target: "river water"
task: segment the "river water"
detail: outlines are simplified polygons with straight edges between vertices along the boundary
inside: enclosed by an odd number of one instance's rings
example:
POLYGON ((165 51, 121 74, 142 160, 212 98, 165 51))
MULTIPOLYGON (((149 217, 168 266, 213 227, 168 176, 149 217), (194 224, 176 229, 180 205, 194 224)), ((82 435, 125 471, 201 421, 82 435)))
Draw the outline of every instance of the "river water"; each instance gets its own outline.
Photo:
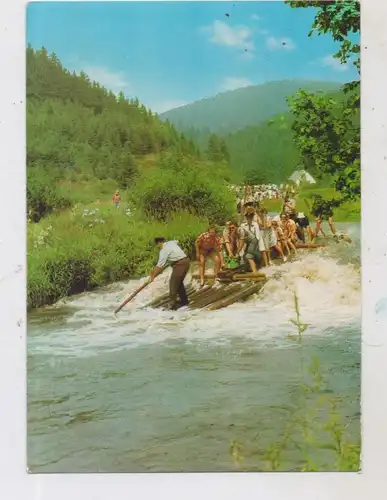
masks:
MULTIPOLYGON (((170 312, 140 308, 153 297, 167 290, 168 276, 162 275, 115 318, 112 311, 138 285, 139 281, 115 284, 105 289, 77 296, 30 314, 28 326, 28 465, 31 472, 82 472, 223 471, 259 469, 262 465, 261 452, 283 434, 295 396, 301 385, 300 348, 292 336, 296 329, 289 321, 294 317, 294 291, 298 296, 302 322, 309 325, 303 336, 303 356, 308 363, 317 354, 326 385, 324 393, 339 398, 349 437, 357 440, 360 433, 360 335, 361 305, 360 282, 360 224, 337 224, 345 228, 353 240, 352 246, 342 242, 314 251, 301 251, 297 260, 278 267, 279 275, 268 282, 259 297, 215 312, 184 311, 170 312), (229 450, 232 441, 240 444, 244 461, 235 464, 229 450)), ((294 446, 284 459, 288 470, 296 468, 301 458, 294 446)), ((311 455, 316 459, 323 453, 316 448, 311 455)))

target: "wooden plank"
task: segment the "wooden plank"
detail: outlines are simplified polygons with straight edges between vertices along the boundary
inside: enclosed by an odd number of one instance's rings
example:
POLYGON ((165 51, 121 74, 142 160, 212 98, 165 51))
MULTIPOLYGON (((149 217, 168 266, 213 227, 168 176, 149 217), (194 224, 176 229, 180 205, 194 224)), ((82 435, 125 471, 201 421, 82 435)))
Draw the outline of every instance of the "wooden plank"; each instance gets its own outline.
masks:
POLYGON ((213 288, 212 286, 208 286, 199 290, 199 291, 192 300, 191 299, 190 305, 194 304, 198 301, 202 300, 205 298, 210 296, 213 292, 213 288))
MULTIPOLYGON (((222 278, 227 276, 231 276, 235 273, 240 272, 242 272, 245 267, 245 265, 241 265, 236 268, 232 269, 225 269, 221 270, 218 274, 218 278, 222 278)), ((207 279, 215 279, 215 273, 205 273, 204 278, 207 279)), ((196 272, 192 273, 192 278, 200 280, 200 274, 197 270, 196 272)))
POLYGON ((237 278, 233 278, 233 282, 245 282, 256 283, 263 282, 267 281, 267 278, 261 277, 251 278, 253 277, 235 277, 237 278))
MULTIPOLYGON (((202 296, 206 296, 211 294, 211 286, 207 286, 199 290, 192 288, 187 294, 190 304, 188 305, 194 304, 196 300, 201 300, 202 296)), ((156 308, 164 308, 171 304, 169 293, 159 297, 159 299, 153 307, 156 308)))
MULTIPOLYGON (((227 306, 244 299, 260 290, 267 280, 267 276, 262 273, 253 274, 253 273, 238 274, 241 276, 240 281, 232 281, 222 284, 218 287, 206 286, 198 290, 190 284, 186 287, 189 300, 189 309, 201 309, 205 308, 211 310, 216 310, 227 306)), ((165 293, 154 299, 144 307, 162 308, 170 305, 169 293, 165 293)))
POLYGON ((197 295, 194 300, 190 302, 189 307, 190 309, 200 308, 202 303, 207 300, 211 297, 213 296, 214 292, 212 289, 207 292, 197 295))
MULTIPOLYGON (((169 293, 167 298, 166 298, 157 305, 156 308, 163 308, 167 306, 171 305, 171 301, 169 295, 169 293)), ((188 291, 187 289, 187 296, 189 300, 195 293, 196 292, 194 288, 193 287, 188 291)))
POLYGON ((205 292, 209 291, 212 287, 213 286, 207 285, 203 286, 205 287, 195 290, 195 291, 190 298, 192 302, 193 301, 197 299, 196 298, 200 296, 205 292))
MULTIPOLYGON (((240 279, 248 279, 250 278, 256 280, 260 278, 266 279, 266 274, 262 273, 250 273, 252 272, 246 273, 242 273, 237 270, 230 270, 227 272, 222 271, 218 274, 218 278, 220 282, 229 282, 240 279)), ((215 279, 215 275, 205 275, 205 279, 215 279)), ((199 274, 194 274, 191 276, 195 279, 199 279, 199 274)))
MULTIPOLYGON (((160 303, 168 299, 169 297, 169 291, 157 297, 151 301, 147 303, 144 307, 151 307, 155 308, 159 306, 160 303)), ((186 288, 187 294, 191 293, 195 291, 194 287, 190 284, 186 286, 186 288)))
POLYGON ((189 306, 190 308, 201 309, 205 307, 219 299, 227 296, 234 291, 234 289, 241 287, 237 284, 227 285, 213 290, 213 293, 209 295, 204 298, 200 298, 194 303, 189 306))
MULTIPOLYGON (((211 273, 205 273, 204 278, 205 279, 215 279, 215 273, 209 274, 211 273)), ((200 274, 198 273, 193 273, 192 276, 193 279, 199 280, 200 278, 200 274)))
POLYGON ((220 309, 228 306, 240 300, 246 299, 248 297, 259 291, 263 286, 264 282, 257 284, 256 283, 249 286, 244 287, 240 290, 227 297, 213 303, 206 308, 211 311, 220 309))
POLYGON ((251 273, 236 273, 232 276, 233 278, 233 280, 244 279, 248 279, 250 278, 255 280, 259 278, 262 279, 267 279, 266 274, 262 273, 253 273, 249 272, 251 273))

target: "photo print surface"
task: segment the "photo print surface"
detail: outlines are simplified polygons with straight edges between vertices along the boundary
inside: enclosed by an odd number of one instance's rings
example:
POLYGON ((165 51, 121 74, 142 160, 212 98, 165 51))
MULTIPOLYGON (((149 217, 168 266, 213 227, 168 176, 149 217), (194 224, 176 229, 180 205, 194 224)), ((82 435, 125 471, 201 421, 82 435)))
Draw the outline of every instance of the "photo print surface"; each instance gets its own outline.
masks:
POLYGON ((360 9, 359 2, 277 2, 31 2, 27 10, 27 98, 28 380, 28 465, 30 473, 290 471, 358 471, 360 466, 360 360, 361 352, 360 223, 360 9))

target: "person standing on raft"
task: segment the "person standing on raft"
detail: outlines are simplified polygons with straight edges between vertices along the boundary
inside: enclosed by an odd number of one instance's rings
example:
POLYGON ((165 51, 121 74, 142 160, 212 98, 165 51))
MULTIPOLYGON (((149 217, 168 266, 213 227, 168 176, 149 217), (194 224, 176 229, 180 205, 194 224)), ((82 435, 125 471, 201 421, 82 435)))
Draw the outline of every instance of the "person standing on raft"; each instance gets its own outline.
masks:
POLYGON ((184 280, 189 270, 190 265, 190 261, 187 255, 180 247, 176 241, 167 241, 162 237, 156 237, 154 241, 157 247, 160 251, 158 261, 149 278, 149 284, 168 266, 172 266, 172 272, 169 284, 169 291, 171 302, 171 310, 175 310, 179 308, 188 305, 188 299, 184 284, 184 280), (176 300, 179 295, 180 303, 176 300))
POLYGON ((295 220, 296 218, 296 201, 294 198, 290 198, 290 197, 287 193, 284 200, 283 210, 283 214, 284 212, 290 219, 295 220))
POLYGON ((225 248, 226 254, 228 258, 237 257, 238 255, 239 241, 242 236, 243 238, 243 231, 240 230, 236 221, 226 223, 226 227, 223 232, 222 242, 225 248))
POLYGON ((222 239, 217 236, 216 227, 210 227, 206 233, 199 235, 195 242, 196 258, 199 262, 200 266, 200 286, 204 287, 205 270, 206 262, 209 258, 215 263, 215 279, 218 276, 221 266, 224 267, 224 261, 222 251, 222 239))
POLYGON ((246 221, 241 226, 242 232, 238 249, 239 253, 244 249, 244 254, 243 259, 249 266, 252 273, 257 273, 257 264, 260 264, 261 260, 261 256, 265 259, 265 247, 258 223, 254 221, 255 211, 253 207, 247 207, 245 215, 246 221))
POLYGON ((333 212, 332 207, 340 205, 339 204, 336 199, 329 202, 323 200, 321 196, 316 194, 312 194, 313 200, 312 210, 311 211, 316 221, 316 225, 314 233, 315 237, 317 237, 320 231, 325 238, 326 235, 322 228, 322 224, 323 220, 328 220, 328 224, 332 234, 335 240, 338 241, 338 240, 334 223, 334 216, 333 212))

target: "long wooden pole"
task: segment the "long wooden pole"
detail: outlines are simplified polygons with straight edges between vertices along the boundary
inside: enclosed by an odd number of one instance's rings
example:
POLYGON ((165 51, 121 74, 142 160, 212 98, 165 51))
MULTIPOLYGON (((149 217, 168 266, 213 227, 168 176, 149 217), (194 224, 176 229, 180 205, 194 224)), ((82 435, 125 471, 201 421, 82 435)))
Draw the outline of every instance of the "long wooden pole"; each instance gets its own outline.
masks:
POLYGON ((129 302, 139 293, 146 287, 150 284, 149 283, 148 281, 146 282, 132 293, 114 312, 114 314, 116 314, 129 302))

